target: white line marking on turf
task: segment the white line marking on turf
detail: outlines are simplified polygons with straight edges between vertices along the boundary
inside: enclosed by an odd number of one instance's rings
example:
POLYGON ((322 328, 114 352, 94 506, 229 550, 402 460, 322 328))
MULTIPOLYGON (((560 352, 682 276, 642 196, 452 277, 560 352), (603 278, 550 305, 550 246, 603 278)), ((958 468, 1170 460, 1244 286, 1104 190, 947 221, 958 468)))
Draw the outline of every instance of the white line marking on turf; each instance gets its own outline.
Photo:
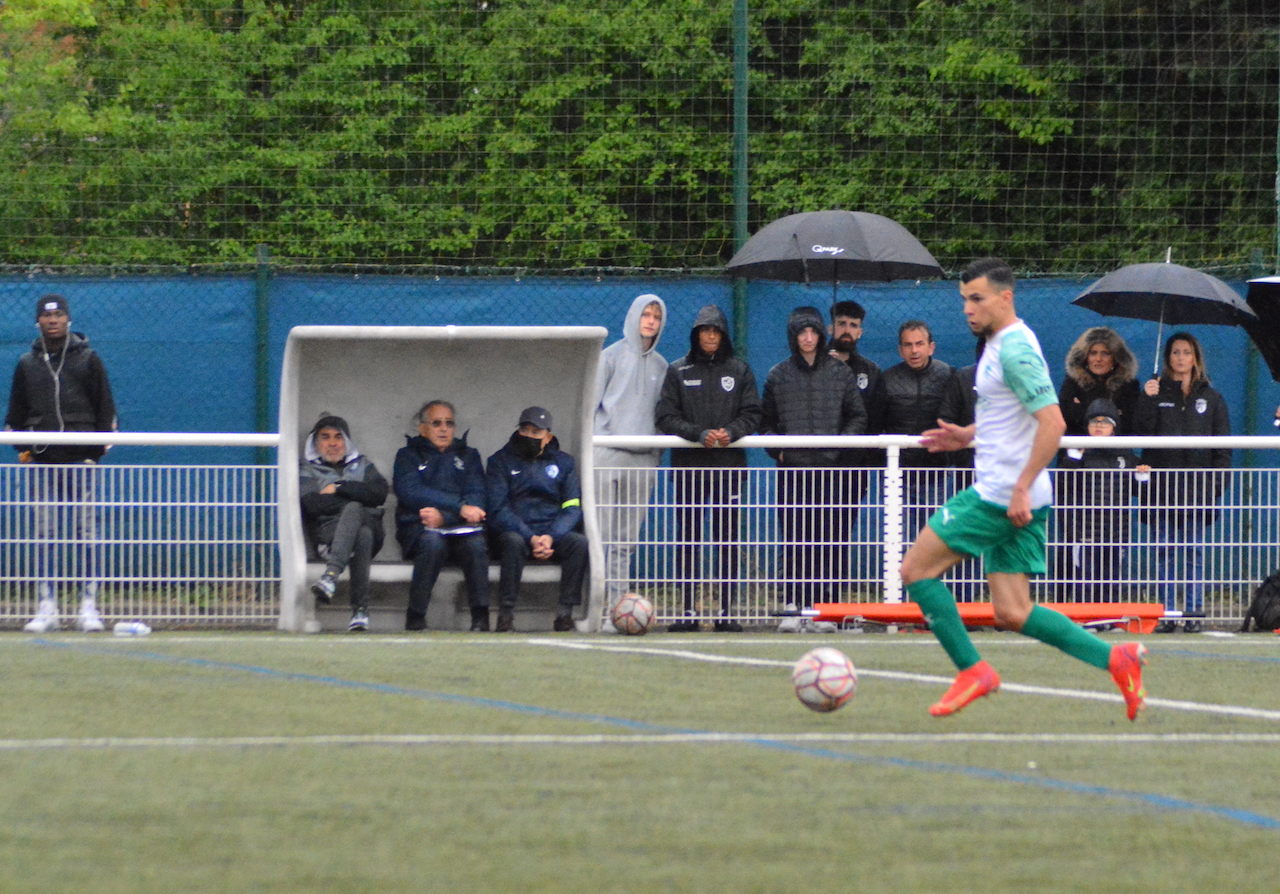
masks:
POLYGON ((79 749, 95 750, 165 748, 262 748, 336 746, 610 745, 693 744, 724 744, 769 742, 879 744, 895 745, 961 743, 1067 745, 1086 744, 1151 745, 1201 744, 1270 745, 1280 744, 1280 734, 1100 734, 906 733, 811 733, 785 734, 705 732, 701 733, 552 735, 548 734, 450 734, 262 736, 200 737, 103 737, 0 740, 0 751, 56 750, 79 749))
MULTIPOLYGON (((652 647, 597 644, 579 641, 536 638, 527 641, 531 644, 579 650, 647 654, 713 663, 792 668, 795 663, 790 661, 707 654, 687 650, 652 647)), ((1259 709, 1243 706, 1211 704, 1169 699, 1147 698, 1146 705, 1152 707, 1273 721, 1280 721, 1280 710, 1259 709)), ((1122 703, 1124 698, 1120 694, 1002 682, 1000 691, 1031 695, 1122 703)), ((954 678, 945 676, 889 671, 880 671, 858 667, 858 675, 900 681, 926 683, 933 685, 949 685, 954 678)))

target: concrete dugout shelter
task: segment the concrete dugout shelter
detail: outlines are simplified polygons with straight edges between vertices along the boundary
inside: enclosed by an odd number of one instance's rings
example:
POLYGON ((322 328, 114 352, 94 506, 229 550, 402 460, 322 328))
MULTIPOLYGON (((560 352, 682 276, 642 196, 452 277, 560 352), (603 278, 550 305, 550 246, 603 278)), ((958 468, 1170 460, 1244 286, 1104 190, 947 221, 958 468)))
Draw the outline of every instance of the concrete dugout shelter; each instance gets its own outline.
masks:
MULTIPOLYGON (((592 449, 593 400, 598 357, 608 330, 590 326, 297 326, 290 331, 284 352, 280 392, 278 468, 278 521, 281 567, 280 630, 318 632, 321 628, 309 588, 298 491, 298 467, 307 434, 319 416, 330 413, 346 418, 356 445, 391 482, 395 455, 408 434, 416 434, 415 413, 429 399, 448 399, 457 409, 458 433, 486 459, 508 441, 523 408, 538 404, 553 413, 553 433, 577 461, 581 480, 585 531, 590 543, 590 571, 584 627, 597 628, 602 613, 604 568, 595 505, 592 449)), ((394 535, 395 496, 390 495, 384 515, 386 542, 374 563, 373 583, 404 580, 401 616, 407 599, 408 563, 403 563, 394 535)), ((433 595, 431 616, 436 616, 437 603, 454 599, 446 582, 447 566, 433 595)), ((531 562, 526 571, 526 582, 538 566, 531 562)))

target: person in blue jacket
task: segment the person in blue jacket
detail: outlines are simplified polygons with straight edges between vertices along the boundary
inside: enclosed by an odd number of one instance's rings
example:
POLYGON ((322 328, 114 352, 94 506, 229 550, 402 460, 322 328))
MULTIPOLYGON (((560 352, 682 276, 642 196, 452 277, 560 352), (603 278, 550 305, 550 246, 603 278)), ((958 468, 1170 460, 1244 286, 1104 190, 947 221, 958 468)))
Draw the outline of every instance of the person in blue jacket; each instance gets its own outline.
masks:
POLYGON ((419 433, 396 453, 392 480, 397 499, 397 536, 404 558, 414 561, 405 628, 411 631, 423 630, 433 588, 445 561, 452 561, 462 568, 468 591, 472 633, 489 631, 489 602, 488 559, 483 526, 486 518, 484 472, 479 452, 466 444, 466 436, 456 438, 456 414, 454 406, 446 400, 433 400, 425 404, 415 417, 419 433))
POLYGON ((546 409, 535 406, 522 411, 517 428, 506 445, 489 458, 486 471, 487 503, 490 530, 500 557, 500 603, 496 632, 511 632, 523 569, 528 559, 557 561, 562 566, 559 601, 553 628, 558 633, 575 629, 572 611, 580 601, 589 561, 587 537, 579 531, 583 518, 579 477, 573 456, 561 450, 552 430, 552 415, 546 409))

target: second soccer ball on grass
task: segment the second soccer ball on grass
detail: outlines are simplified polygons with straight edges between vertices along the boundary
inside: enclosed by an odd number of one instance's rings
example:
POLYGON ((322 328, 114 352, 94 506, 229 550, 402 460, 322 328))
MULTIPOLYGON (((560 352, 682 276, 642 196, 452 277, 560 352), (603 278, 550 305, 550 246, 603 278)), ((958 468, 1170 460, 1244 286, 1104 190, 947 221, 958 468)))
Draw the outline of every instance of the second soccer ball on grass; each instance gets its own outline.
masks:
POLYGON ((618 632, 625 635, 641 635, 647 632, 651 625, 654 614, 654 607, 651 601, 645 597, 634 593, 627 593, 619 599, 612 609, 611 619, 618 632))

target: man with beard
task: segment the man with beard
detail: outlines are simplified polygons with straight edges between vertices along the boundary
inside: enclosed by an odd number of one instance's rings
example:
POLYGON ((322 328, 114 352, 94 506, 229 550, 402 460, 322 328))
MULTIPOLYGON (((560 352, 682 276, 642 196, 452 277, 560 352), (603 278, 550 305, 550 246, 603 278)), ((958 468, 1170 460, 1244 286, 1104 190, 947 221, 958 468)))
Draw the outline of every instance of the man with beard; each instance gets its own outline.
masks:
POLYGON ((971 331, 986 340, 976 374, 977 402, 975 423, 964 427, 944 422, 922 434, 925 448, 936 453, 975 445, 975 484, 950 499, 931 516, 904 557, 900 571, 906 589, 959 672, 953 684, 929 712, 935 716, 948 716, 1000 688, 999 674, 980 656, 967 632, 952 595, 940 577, 967 556, 982 556, 997 627, 1022 633, 1109 673, 1122 694, 1131 722, 1144 705, 1146 692, 1141 679, 1147 649, 1138 643, 1110 645, 1064 615, 1030 601, 1029 577, 1046 571, 1045 542, 1054 489, 1046 468, 1056 453, 1065 424, 1037 337, 1017 315, 1014 304, 1015 277, 1011 268, 998 258, 986 258, 973 262, 961 275, 962 306, 971 331))
POLYGON ((552 414, 537 406, 525 408, 508 443, 489 458, 486 472, 487 512, 500 560, 500 603, 496 632, 511 632, 524 567, 528 559, 556 561, 562 565, 559 601, 553 627, 558 633, 575 630, 572 611, 580 601, 589 561, 587 537, 579 531, 583 519, 580 485, 574 457, 560 449, 558 441, 552 433, 552 414))

